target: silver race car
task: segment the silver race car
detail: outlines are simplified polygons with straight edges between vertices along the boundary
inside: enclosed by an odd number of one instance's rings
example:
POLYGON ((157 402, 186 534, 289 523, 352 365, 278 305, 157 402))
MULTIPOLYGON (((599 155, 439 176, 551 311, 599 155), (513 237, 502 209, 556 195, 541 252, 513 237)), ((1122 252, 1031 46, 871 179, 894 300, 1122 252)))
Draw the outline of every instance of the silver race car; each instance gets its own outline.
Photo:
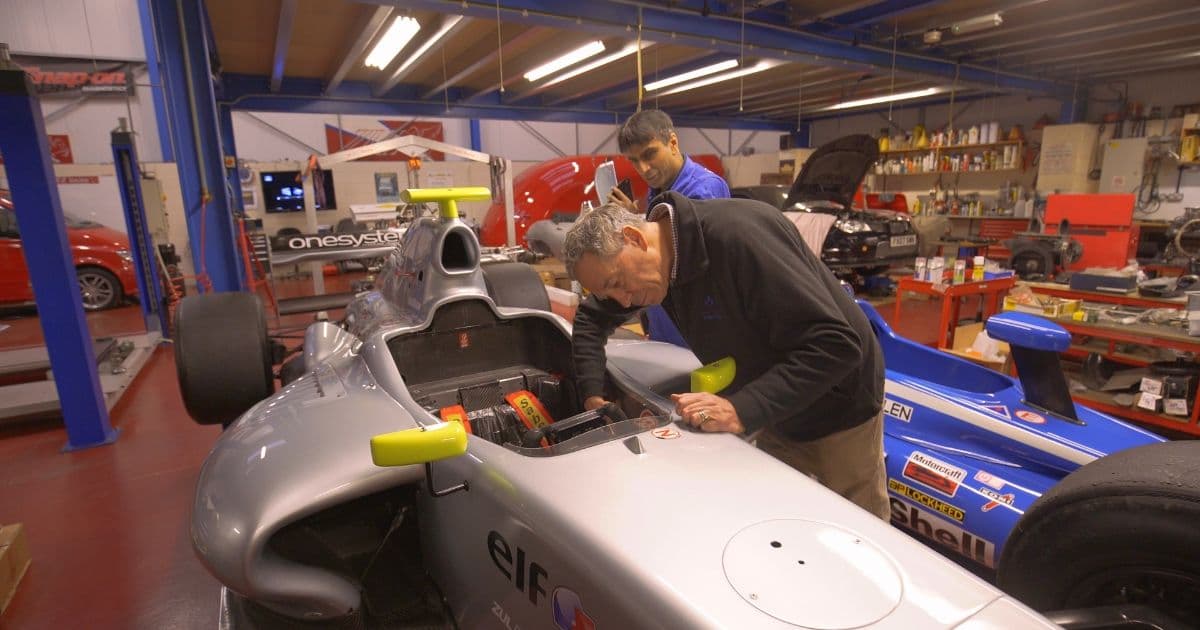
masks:
POLYGON ((661 343, 613 340, 608 349, 614 404, 591 412, 581 409, 573 380, 569 323, 551 312, 537 275, 517 263, 481 266, 477 237, 456 216, 453 200, 490 196, 478 189, 408 190, 408 201, 442 203, 441 217, 416 221, 386 261, 377 289, 357 295, 341 323, 317 322, 307 328, 300 375, 274 393, 271 354, 261 304, 248 293, 188 297, 178 311, 176 348, 181 389, 189 412, 197 422, 228 425, 203 465, 195 497, 191 536, 199 559, 221 583, 224 627, 370 628, 431 627, 532 629, 645 628, 1047 628, 1056 626, 961 567, 733 435, 695 433, 672 417, 671 392, 718 389, 730 366, 699 366, 691 352, 661 343))

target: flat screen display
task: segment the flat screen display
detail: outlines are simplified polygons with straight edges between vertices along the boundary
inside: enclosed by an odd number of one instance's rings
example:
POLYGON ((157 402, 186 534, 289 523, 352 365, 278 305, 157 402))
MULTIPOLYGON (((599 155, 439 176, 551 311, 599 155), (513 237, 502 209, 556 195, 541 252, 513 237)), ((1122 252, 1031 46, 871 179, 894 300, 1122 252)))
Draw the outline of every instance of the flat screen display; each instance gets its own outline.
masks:
MULTIPOLYGON (((300 171, 275 171, 260 173, 265 208, 267 212, 302 212, 304 208, 304 194, 303 185, 297 181, 300 171)), ((330 210, 336 208, 335 191, 332 172, 322 171, 320 177, 324 195, 324 204, 319 196, 313 206, 318 210, 330 210)))

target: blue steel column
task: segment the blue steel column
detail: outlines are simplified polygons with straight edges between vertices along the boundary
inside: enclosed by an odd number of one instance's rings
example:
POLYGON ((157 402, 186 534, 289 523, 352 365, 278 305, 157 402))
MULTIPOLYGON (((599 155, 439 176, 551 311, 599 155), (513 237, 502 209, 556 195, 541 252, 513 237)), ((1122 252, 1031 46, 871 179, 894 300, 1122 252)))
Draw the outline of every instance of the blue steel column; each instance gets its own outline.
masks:
POLYGON ((147 228, 144 201, 140 183, 141 175, 132 131, 112 131, 111 138, 115 172, 122 200, 128 237, 130 241, 141 307, 147 331, 157 332, 164 337, 170 336, 161 290, 162 286, 153 241, 147 228))
POLYGON ((3 156, 38 310, 68 436, 65 451, 111 443, 117 439, 118 433, 111 425, 98 375, 91 338, 83 311, 81 297, 68 242, 39 99, 23 71, 8 63, 8 47, 0 44, 0 152, 3 156))
POLYGON ((153 96, 155 115, 160 144, 162 162, 171 162, 175 161, 171 140, 169 121, 169 116, 164 95, 165 91, 162 81, 162 74, 160 70, 160 58, 158 46, 155 38, 154 21, 150 6, 150 0, 137 0, 146 59, 148 78, 151 85, 150 89, 153 96))
POLYGON ((237 166, 236 147, 232 119, 232 111, 229 105, 217 105, 219 131, 225 157, 233 159, 233 168, 225 168, 225 177, 228 190, 235 191, 230 200, 231 210, 236 217, 244 214, 244 209, 242 203, 240 174, 237 166))
POLYGON ((469 121, 470 139, 470 148, 475 151, 482 152, 481 135, 481 129, 480 120, 476 118, 471 118, 469 121))
POLYGON ((162 57, 163 81, 168 99, 170 120, 193 261, 197 273, 207 272, 215 291, 244 290, 244 278, 222 160, 222 153, 208 52, 205 45, 204 9, 200 0, 165 0, 151 3, 156 40, 162 57))

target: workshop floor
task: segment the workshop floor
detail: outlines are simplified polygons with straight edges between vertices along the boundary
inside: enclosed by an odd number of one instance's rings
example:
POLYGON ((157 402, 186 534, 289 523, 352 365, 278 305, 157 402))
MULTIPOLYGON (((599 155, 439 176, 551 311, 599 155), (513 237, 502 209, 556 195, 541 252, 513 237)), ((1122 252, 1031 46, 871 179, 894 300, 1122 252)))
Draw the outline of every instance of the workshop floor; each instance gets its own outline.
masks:
MULTIPOLYGON (((172 630, 217 627, 218 584, 193 556, 188 529, 190 503, 199 468, 221 429, 196 425, 187 417, 178 393, 171 345, 163 343, 110 415, 112 425, 121 431, 119 439, 111 445, 63 454, 66 434, 60 419, 0 425, 0 524, 22 522, 33 561, 6 611, 0 615, 0 630, 60 629, 64 628, 172 630)), ((923 343, 932 341, 940 303, 906 298, 898 332, 923 343)), ((0 317, 0 350, 43 343, 40 322, 33 312, 17 318, 10 312, 0 317)), ((128 306, 87 316, 94 337, 143 331, 139 307, 128 306)), ((345 291, 360 274, 326 277, 328 292, 345 291)), ((303 294, 310 280, 279 282, 277 289, 285 295, 303 294)), ((302 315, 285 318, 279 326, 300 328, 309 317, 302 315)), ((890 299, 878 304, 885 318, 891 321, 890 299)))

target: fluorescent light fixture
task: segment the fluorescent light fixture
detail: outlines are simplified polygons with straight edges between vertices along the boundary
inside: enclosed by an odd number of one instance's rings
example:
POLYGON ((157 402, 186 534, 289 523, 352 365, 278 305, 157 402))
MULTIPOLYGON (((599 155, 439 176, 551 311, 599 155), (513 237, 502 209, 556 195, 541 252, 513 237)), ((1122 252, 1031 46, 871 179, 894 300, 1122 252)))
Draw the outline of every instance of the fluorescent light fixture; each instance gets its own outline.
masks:
POLYGON ((420 31, 420 25, 414 18, 401 16, 395 19, 387 30, 374 46, 364 62, 366 66, 382 69, 386 68, 399 53, 412 39, 420 31))
POLYGON ((745 76, 764 71, 782 64, 782 61, 766 60, 762 60, 752 66, 706 78, 679 86, 661 93, 655 96, 666 96, 745 76))
POLYGON ((949 29, 952 34, 957 35, 963 35, 988 29, 997 27, 1003 24, 1003 18, 999 12, 990 14, 956 22, 950 25, 949 29))
POLYGON ((823 111, 846 109, 904 100, 919 98, 934 95, 946 91, 946 88, 936 87, 877 97, 867 98, 840 103, 823 109, 823 111))
MULTIPOLYGON (((615 52, 611 53, 555 78, 543 84, 541 87, 547 87, 568 80, 597 68, 625 57, 637 51, 637 43, 631 43, 615 52)), ((643 45, 643 49, 649 48, 653 43, 648 43, 643 45)))
POLYGON ((531 70, 524 74, 524 78, 530 81, 536 81, 550 74, 601 53, 605 51, 605 45, 600 40, 595 40, 531 70))
POLYGON ((398 67, 392 76, 398 76, 418 60, 443 37, 456 25, 464 18, 460 15, 451 15, 443 23, 441 27, 398 67))
POLYGON ((674 85, 734 68, 738 66, 738 60, 731 59, 693 70, 646 84, 643 88, 647 91, 652 91, 674 85))

